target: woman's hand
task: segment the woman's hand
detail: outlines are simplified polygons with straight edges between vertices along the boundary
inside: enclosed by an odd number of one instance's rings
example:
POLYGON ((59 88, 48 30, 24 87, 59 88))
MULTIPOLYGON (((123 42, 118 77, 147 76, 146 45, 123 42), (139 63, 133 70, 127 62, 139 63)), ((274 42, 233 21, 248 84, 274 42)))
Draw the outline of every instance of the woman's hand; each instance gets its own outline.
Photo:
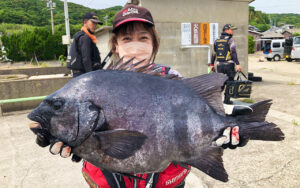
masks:
POLYGON ((234 149, 239 146, 243 146, 245 145, 247 141, 243 141, 243 144, 240 143, 242 143, 241 140, 239 133, 239 126, 236 126, 232 128, 231 127, 227 127, 223 132, 223 135, 219 137, 215 140, 214 145, 222 147, 225 149, 227 148, 234 149))

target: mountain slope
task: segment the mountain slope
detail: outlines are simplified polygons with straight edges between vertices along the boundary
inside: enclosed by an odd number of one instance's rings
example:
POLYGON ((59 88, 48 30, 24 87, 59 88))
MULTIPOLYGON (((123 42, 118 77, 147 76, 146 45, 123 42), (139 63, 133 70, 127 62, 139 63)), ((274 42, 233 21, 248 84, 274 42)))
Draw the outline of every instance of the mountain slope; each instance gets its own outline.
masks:
MULTIPOLYGON (((35 0, 0 0, 0 23, 4 23, 25 24, 36 26, 45 26, 50 25, 50 13, 49 9, 46 5, 47 1, 35 0)), ((108 25, 112 25, 113 15, 123 7, 118 6, 100 10, 92 9, 79 5, 69 2, 68 5, 69 10, 70 24, 74 24, 73 25, 82 23, 82 19, 83 15, 87 12, 93 11, 97 13, 100 20, 104 22, 104 16, 107 15, 109 16, 108 25)), ((56 7, 54 11, 54 21, 55 25, 64 23, 64 2, 57 0, 52 1, 56 3, 56 7)))

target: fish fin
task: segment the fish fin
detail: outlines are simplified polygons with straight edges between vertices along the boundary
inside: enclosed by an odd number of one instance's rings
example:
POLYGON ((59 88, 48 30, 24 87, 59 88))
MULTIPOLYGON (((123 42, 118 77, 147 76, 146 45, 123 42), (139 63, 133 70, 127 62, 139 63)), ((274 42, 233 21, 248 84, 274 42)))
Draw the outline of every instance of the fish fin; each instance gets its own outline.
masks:
POLYGON ((211 146, 202 152, 200 157, 193 160, 186 161, 185 163, 194 167, 205 173, 213 178, 214 178, 223 182, 227 182, 228 180, 228 175, 225 169, 224 169, 222 156, 223 154, 223 148, 219 147, 211 146))
POLYGON ((237 121, 238 119, 238 124, 240 128, 239 132, 240 136, 244 139, 258 140, 271 141, 279 141, 284 140, 284 134, 281 130, 276 124, 265 121, 265 118, 270 108, 271 104, 271 100, 266 100, 257 103, 250 106, 253 110, 253 112, 252 113, 248 115, 244 115, 236 116, 237 121))
POLYGON ((265 121, 266 116, 269 111, 270 108, 272 104, 272 100, 265 100, 251 105, 250 108, 252 108, 252 113, 245 115, 241 115, 237 116, 237 118, 239 121, 246 122, 260 122, 265 121))
POLYGON ((220 115, 225 116, 225 112, 224 107, 222 100, 222 87, 228 78, 225 74, 217 73, 210 73, 212 74, 207 74, 195 77, 182 80, 182 81, 196 92, 200 96, 204 98, 207 102, 215 111, 217 113, 220 115))
POLYGON ((164 70, 160 69, 159 70, 154 68, 152 64, 145 65, 141 67, 139 66, 147 59, 144 59, 136 63, 133 63, 133 61, 135 57, 132 58, 126 62, 123 62, 124 58, 123 56, 117 63, 111 63, 107 68, 107 70, 113 70, 130 71, 137 72, 151 75, 163 77, 169 79, 173 79, 177 80, 182 79, 177 75, 169 74, 165 74, 164 70))
POLYGON ((191 170, 190 166, 186 164, 179 162, 173 162, 173 164, 177 169, 177 165, 185 169, 190 170, 191 170))
POLYGON ((93 136, 97 138, 100 142, 100 146, 104 153, 112 157, 119 159, 124 159, 129 157, 134 154, 137 150, 139 150, 144 143, 147 137, 147 136, 141 133, 136 131, 122 130, 108 130, 110 131, 105 131, 97 132, 93 133, 93 136))

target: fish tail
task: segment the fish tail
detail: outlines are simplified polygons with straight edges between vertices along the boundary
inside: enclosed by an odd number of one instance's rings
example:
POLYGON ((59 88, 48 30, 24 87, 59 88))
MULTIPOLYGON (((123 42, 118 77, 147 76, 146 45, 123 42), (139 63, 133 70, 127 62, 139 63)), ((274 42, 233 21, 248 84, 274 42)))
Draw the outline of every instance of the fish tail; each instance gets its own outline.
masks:
POLYGON ((236 118, 238 122, 238 124, 240 128, 239 133, 242 138, 253 140, 275 141, 279 141, 284 140, 284 134, 279 127, 275 124, 274 123, 265 121, 266 116, 270 108, 271 104, 271 100, 266 100, 250 105, 253 110, 252 114, 237 116, 236 118))

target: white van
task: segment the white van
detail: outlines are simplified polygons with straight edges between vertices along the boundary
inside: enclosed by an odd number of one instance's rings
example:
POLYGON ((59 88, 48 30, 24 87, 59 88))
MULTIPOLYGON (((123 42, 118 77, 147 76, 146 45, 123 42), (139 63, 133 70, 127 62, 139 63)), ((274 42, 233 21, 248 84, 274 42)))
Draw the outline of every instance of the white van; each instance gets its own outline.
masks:
POLYGON ((291 60, 300 60, 300 35, 299 37, 295 37, 293 41, 293 45, 291 53, 291 60))
POLYGON ((284 58, 284 52, 285 40, 283 39, 273 39, 275 40, 270 40, 266 41, 266 43, 264 49, 264 57, 269 61, 273 61, 271 60, 277 61, 282 60, 280 59, 284 58))

